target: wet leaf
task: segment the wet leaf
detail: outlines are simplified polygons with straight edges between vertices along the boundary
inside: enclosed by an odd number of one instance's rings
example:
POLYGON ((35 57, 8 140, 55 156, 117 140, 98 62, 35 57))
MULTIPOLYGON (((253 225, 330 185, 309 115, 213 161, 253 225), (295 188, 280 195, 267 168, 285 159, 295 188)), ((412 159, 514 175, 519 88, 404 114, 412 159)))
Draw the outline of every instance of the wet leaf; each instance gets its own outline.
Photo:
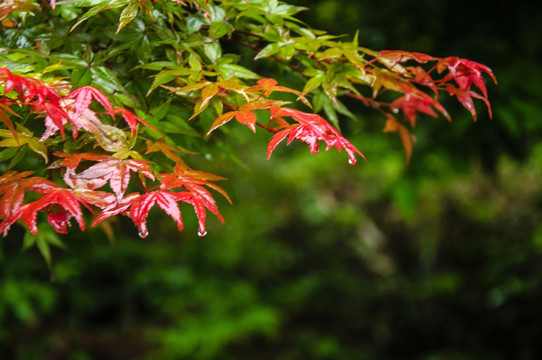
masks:
POLYGON ((131 22, 137 15, 138 14, 139 6, 139 1, 137 0, 130 0, 130 1, 127 6, 123 9, 120 16, 118 28, 117 27, 116 33, 119 33, 121 29, 131 22))

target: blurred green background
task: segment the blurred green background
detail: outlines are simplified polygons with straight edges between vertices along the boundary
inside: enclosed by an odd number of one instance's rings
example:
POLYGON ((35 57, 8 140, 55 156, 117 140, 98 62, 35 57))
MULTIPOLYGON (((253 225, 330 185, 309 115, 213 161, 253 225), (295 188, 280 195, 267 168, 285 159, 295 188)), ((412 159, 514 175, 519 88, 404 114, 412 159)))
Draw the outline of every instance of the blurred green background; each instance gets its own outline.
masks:
MULTIPOLYGON (((346 155, 333 152, 311 156, 304 145, 279 146, 271 160, 265 160, 266 134, 254 135, 241 128, 235 152, 247 168, 222 160, 219 147, 207 156, 188 159, 196 166, 230 178, 224 185, 235 204, 219 203, 226 225, 210 217, 208 236, 198 238, 195 218, 188 207, 183 208, 187 230, 178 234, 172 220, 151 212, 150 237, 141 240, 129 219, 119 218, 114 225, 117 235, 112 246, 99 228, 82 233, 75 228, 63 238, 68 250, 53 248, 53 264, 49 271, 37 248, 21 251, 23 231, 15 229, 0 244, 0 359, 9 359, 395 359, 539 359, 542 355, 542 54, 542 6, 502 0, 489 3, 460 0, 357 1, 299 0, 290 2, 311 8, 300 17, 313 27, 335 34, 354 34, 359 28, 361 45, 375 49, 400 49, 430 53, 436 56, 461 56, 489 65, 500 83, 488 86, 495 117, 490 121, 481 102, 477 124, 457 103, 445 100, 454 120, 422 118, 414 132, 418 140, 410 165, 406 165, 399 137, 382 133, 383 120, 355 103, 350 103, 360 121, 343 121, 343 132, 370 160, 350 167, 346 155)), ((286 82, 287 74, 269 74, 286 82)))

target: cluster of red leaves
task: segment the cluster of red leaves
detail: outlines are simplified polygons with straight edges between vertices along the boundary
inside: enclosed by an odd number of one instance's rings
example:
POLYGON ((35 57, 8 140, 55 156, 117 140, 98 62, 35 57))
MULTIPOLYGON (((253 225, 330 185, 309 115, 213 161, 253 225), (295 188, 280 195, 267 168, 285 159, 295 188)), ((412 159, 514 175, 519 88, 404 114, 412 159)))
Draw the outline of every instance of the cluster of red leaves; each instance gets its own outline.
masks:
POLYGON ((20 218, 27 224, 33 233, 37 233, 36 214, 39 210, 45 209, 48 214, 48 221, 58 232, 65 232, 67 223, 72 216, 75 217, 81 229, 85 228, 79 203, 83 203, 87 206, 85 201, 79 198, 69 190, 65 189, 46 179, 39 177, 32 177, 26 178, 33 173, 29 171, 18 173, 10 171, 0 177, 0 192, 3 196, 0 200, 0 214, 2 218, 0 225, 0 231, 5 236, 13 223, 20 218), (25 196, 25 190, 31 191, 43 195, 40 199, 30 203, 22 204, 25 196), (55 204, 60 205, 60 207, 54 206, 55 204))
MULTIPOLYGON (((496 79, 490 68, 482 64, 469 60, 456 57, 437 58, 421 53, 398 51, 381 51, 378 60, 385 61, 388 65, 391 61, 391 68, 398 67, 404 76, 410 83, 428 87, 435 91, 435 97, 419 96, 420 92, 416 87, 407 85, 403 83, 400 90, 410 98, 398 104, 392 105, 393 109, 404 107, 407 102, 406 109, 415 109, 430 115, 437 116, 430 107, 433 106, 449 118, 438 101, 438 90, 444 91, 457 98, 460 102, 471 114, 476 122, 477 116, 472 97, 483 100, 487 106, 490 118, 492 114, 483 77, 484 72, 496 83, 496 79), (424 64, 430 62, 437 62, 427 73, 421 66, 412 66, 404 67, 400 64, 411 60, 424 64), (430 74, 435 70, 440 74, 447 71, 441 79, 433 79, 430 74), (473 84, 480 90, 481 94, 472 89, 473 84)), ((406 110, 405 114, 410 121, 414 123, 415 115, 411 110, 406 110)))
MULTIPOLYGON (((381 51, 378 57, 373 60, 381 62, 391 70, 400 74, 400 77, 382 76, 379 85, 388 90, 397 91, 402 94, 390 104, 378 103, 379 106, 386 105, 393 113, 386 113, 387 121, 384 132, 398 132, 405 148, 408 160, 411 154, 414 138, 406 128, 393 115, 401 110, 411 126, 415 126, 417 114, 421 113, 437 117, 437 110, 450 121, 450 116, 439 101, 439 93, 442 91, 456 97, 461 104, 469 111, 475 122, 478 118, 474 104, 473 98, 480 99, 486 104, 490 119, 492 115, 487 92, 483 77, 484 72, 496 83, 496 79, 490 68, 482 64, 469 60, 455 57, 438 58, 421 53, 398 51, 381 51), (435 63, 427 72, 422 66, 407 66, 403 64, 410 61, 420 64, 435 63), (429 95, 419 87, 426 87, 434 92, 434 96, 429 95), (431 76, 435 70, 440 76, 435 77, 431 76), (473 84, 481 93, 475 91, 473 84)), ((377 103, 373 99, 359 98, 368 103, 377 103)))
MULTIPOLYGON (((233 110, 233 106, 229 106, 232 110, 221 115, 214 121, 207 135, 216 129, 233 119, 248 127, 255 133, 257 125, 275 134, 269 142, 267 150, 267 159, 271 156, 273 151, 280 142, 287 138, 287 145, 295 139, 308 144, 311 154, 319 152, 319 142, 323 141, 326 145, 326 151, 334 147, 340 152, 344 148, 348 155, 350 164, 356 164, 356 153, 364 158, 364 155, 323 118, 316 114, 304 112, 296 109, 278 106, 283 102, 266 99, 260 99, 238 106, 239 110, 233 110), (265 126, 257 122, 257 115, 253 112, 256 110, 269 110, 271 117, 269 125, 265 126), (285 116, 296 122, 291 124, 286 121, 285 116), (270 126, 276 124, 275 128, 270 126)), ((300 92, 283 86, 279 86, 274 79, 260 79, 257 84, 247 89, 246 92, 257 92, 262 97, 267 97, 275 91, 294 93, 299 96, 302 102, 309 104, 300 92)))
MULTIPOLYGON (((39 80, 16 75, 0 67, 0 82, 4 95, 0 102, 0 118, 17 140, 17 133, 8 115, 18 116, 10 107, 14 105, 29 106, 32 112, 45 115, 45 130, 40 140, 44 142, 59 132, 65 138, 65 127, 71 128, 73 138, 77 137, 80 130, 90 133, 100 147, 110 154, 87 153, 74 154, 52 153, 59 158, 48 169, 61 169, 66 188, 40 177, 28 177, 32 172, 9 172, 0 177, 0 230, 5 236, 11 225, 19 219, 26 223, 32 233, 37 233, 36 217, 38 211, 46 211, 49 223, 59 232, 65 233, 73 216, 84 231, 84 225, 80 204, 93 211, 91 205, 102 210, 91 224, 95 225, 113 215, 122 214, 131 218, 143 237, 147 234, 147 219, 150 209, 156 205, 173 218, 179 229, 184 229, 178 202, 192 204, 199 221, 199 235, 205 235, 206 212, 209 211, 224 221, 208 188, 219 192, 229 200, 226 193, 212 182, 224 179, 214 175, 189 169, 167 149, 155 144, 147 144, 148 152, 159 150, 177 163, 172 173, 154 174, 148 162, 128 157, 127 134, 114 126, 105 124, 90 107, 94 103, 100 104, 113 122, 118 114, 127 122, 133 137, 139 124, 150 127, 147 123, 126 109, 113 107, 107 97, 98 89, 88 86, 77 89, 64 96, 39 80), (131 173, 135 173, 144 191, 126 194, 131 177, 131 173), (148 191, 145 181, 160 181, 158 185, 148 191), (26 203, 25 191, 34 193, 26 203), (112 192, 97 190, 107 185, 112 192), (77 171, 84 159, 83 170, 77 171)), ((417 114, 422 113, 436 117, 437 111, 449 119, 449 115, 439 101, 439 92, 444 91, 456 97, 476 121, 476 113, 472 98, 482 99, 490 107, 482 74, 486 73, 495 79, 490 69, 473 61, 451 57, 440 59, 423 54, 384 50, 374 61, 381 61, 388 69, 388 73, 382 72, 376 75, 373 100, 356 94, 352 96, 376 107, 386 114, 387 120, 384 131, 399 133, 409 160, 414 138, 407 128, 393 115, 401 110, 411 126, 415 126, 417 114), (391 104, 375 100, 381 88, 401 93, 391 104), (433 61, 437 64, 428 71, 419 66, 404 66, 403 63, 410 60, 423 64, 433 61), (419 88, 425 87, 435 91, 432 97, 419 88), (430 74, 435 70, 443 76, 435 80, 430 74), (473 90, 473 84, 480 92, 473 90)), ((321 116, 282 106, 288 102, 269 99, 274 91, 295 93, 302 102, 310 105, 301 92, 279 85, 272 79, 260 79, 255 86, 248 87, 229 80, 214 82, 205 81, 172 90, 178 92, 201 90, 201 95, 195 106, 193 117, 204 111, 216 95, 221 97, 222 105, 231 111, 220 113, 209 129, 209 134, 233 119, 255 131, 257 125, 274 134, 270 140, 267 150, 268 159, 279 143, 286 139, 288 145, 295 139, 308 144, 311 154, 318 153, 321 140, 326 144, 326 152, 333 147, 340 151, 344 148, 352 165, 356 162, 356 154, 364 158, 363 154, 321 116), (271 119, 267 126, 258 122, 258 110, 268 110, 271 119), (227 101, 232 92, 243 96, 247 102, 238 106, 227 101)))
MULTIPOLYGON (((226 193, 211 181, 225 180, 215 175, 196 171, 177 165, 172 174, 154 174, 147 161, 113 156, 105 153, 52 153, 59 159, 49 166, 48 170, 61 169, 66 188, 42 177, 31 176, 32 171, 17 172, 9 171, 0 177, 0 232, 6 236, 12 224, 20 218, 34 234, 38 233, 36 219, 38 211, 46 212, 48 221, 57 232, 65 233, 74 217, 82 231, 85 227, 81 205, 94 212, 92 206, 101 210, 93 222, 93 226, 110 217, 119 214, 129 216, 140 230, 140 236, 145 237, 147 233, 146 219, 151 208, 156 204, 178 223, 178 228, 182 231, 182 221, 178 202, 188 203, 193 206, 199 221, 199 235, 205 234, 206 210, 210 211, 223 221, 214 199, 205 186, 219 192, 229 200, 226 193), (131 173, 135 173, 144 192, 125 195, 131 178, 131 173), (145 178, 151 181, 161 180, 158 190, 147 190, 145 178), (112 192, 96 190, 108 185, 112 192), (85 170, 77 171, 84 160, 85 170)), ((29 106, 33 113, 45 115, 45 129, 41 141, 45 141, 59 131, 64 138, 65 126, 71 124, 74 139, 80 129, 91 133, 106 151, 115 152, 123 149, 122 130, 103 123, 91 107, 93 101, 99 103, 113 120, 116 114, 120 114, 128 124, 133 135, 137 130, 137 123, 148 124, 125 108, 113 108, 108 98, 98 89, 88 86, 77 89, 63 97, 58 91, 39 80, 16 75, 4 68, 0 68, 0 83, 4 97, 0 101, 0 118, 16 138, 17 132, 4 110, 13 115, 10 105, 29 106)))
POLYGON ((289 145, 295 138, 308 144, 311 152, 313 154, 319 151, 319 141, 323 141, 326 145, 326 151, 334 147, 340 152, 343 147, 348 155, 350 164, 356 164, 356 153, 364 158, 362 153, 342 136, 339 132, 320 116, 299 111, 291 108, 271 107, 270 109, 272 121, 279 123, 279 126, 275 129, 281 129, 272 138, 268 146, 267 153, 268 159, 277 145, 286 138, 289 145), (290 117, 298 123, 290 124, 284 121, 283 117, 290 117))
POLYGON ((177 222, 179 231, 184 230, 180 210, 177 204, 179 201, 191 204, 194 208, 199 222, 199 229, 198 234, 203 237, 206 233, 206 209, 217 216, 221 222, 224 222, 212 195, 204 186, 214 189, 230 200, 224 190, 209 181, 225 180, 224 178, 204 172, 186 169, 176 165, 173 174, 160 174, 156 176, 162 180, 159 189, 147 192, 143 194, 133 193, 126 196, 119 201, 103 208, 102 212, 94 221, 93 225, 111 216, 121 213, 128 214, 133 220, 140 232, 140 236, 146 236, 147 231, 146 220, 149 209, 156 204, 177 222), (183 189, 183 191, 172 192, 171 189, 183 189))
MULTIPOLYGON (((68 119, 68 115, 60 105, 61 96, 52 89, 44 84, 40 80, 23 77, 13 74, 6 68, 0 68, 0 84, 4 85, 3 93, 4 97, 1 102, 1 109, 10 112, 6 109, 15 104, 30 106, 32 111, 39 113, 44 113, 54 122, 58 122, 62 123, 63 119, 68 119), (17 92, 17 99, 7 99, 5 95, 13 91, 17 92)), ((17 136, 12 122, 6 114, 3 112, 0 118, 12 133, 17 136)))

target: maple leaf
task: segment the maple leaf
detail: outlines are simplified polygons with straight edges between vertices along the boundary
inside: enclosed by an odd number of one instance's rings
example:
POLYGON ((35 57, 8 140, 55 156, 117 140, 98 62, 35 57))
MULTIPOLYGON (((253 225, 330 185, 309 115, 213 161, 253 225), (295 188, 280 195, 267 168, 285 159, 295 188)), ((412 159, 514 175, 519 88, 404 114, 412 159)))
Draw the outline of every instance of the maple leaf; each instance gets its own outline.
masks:
POLYGON ((288 116, 300 124, 284 125, 281 126, 285 128, 275 134, 270 141, 267 151, 267 158, 269 158, 277 145, 288 136, 287 144, 291 143, 293 139, 297 139, 308 144, 311 154, 319 152, 319 141, 325 141, 327 151, 334 146, 339 152, 343 147, 348 155, 350 164, 356 164, 356 153, 365 159, 365 157, 360 151, 344 138, 341 134, 319 115, 315 114, 306 113, 295 109, 279 107, 270 107, 271 119, 279 118, 283 116, 288 116))
POLYGON ((204 110, 206 109, 209 103, 215 95, 219 94, 219 88, 215 83, 211 83, 204 87, 201 91, 200 100, 196 104, 194 114, 188 119, 190 120, 194 118, 204 110))
POLYGON ((421 112, 434 117, 438 117, 436 113, 433 109, 433 107, 441 113, 450 121, 451 119, 448 113, 442 105, 430 96, 412 86, 403 86, 402 89, 405 95, 398 98, 390 104, 390 109, 395 110, 402 109, 405 116, 414 128, 417 112, 421 112))
POLYGON ((228 179, 210 173, 184 168, 176 164, 173 174, 161 174, 157 176, 161 179, 161 188, 166 189, 170 189, 179 187, 183 187, 192 192, 195 189, 202 188, 202 184, 220 193, 231 203, 231 200, 225 191, 218 186, 209 181, 222 181, 228 179))
MULTIPOLYGON (((62 136, 64 136, 63 127, 69 118, 65 111, 60 107, 61 96, 38 79, 28 78, 13 74, 7 68, 0 68, 0 82, 4 82, 5 85, 3 90, 5 95, 14 89, 19 96, 19 100, 24 104, 30 105, 35 112, 42 112, 47 114, 48 120, 57 126, 61 131, 62 136)), ((11 131, 10 124, 3 118, 2 119, 11 131)))
POLYGON ((179 194, 179 200, 184 202, 189 203, 193 206, 199 221, 199 230, 198 235, 203 236, 206 232, 206 210, 208 210, 216 216, 224 224, 224 219, 220 213, 213 197, 210 192, 202 186, 206 186, 220 193, 231 203, 230 199, 224 190, 209 181, 216 181, 225 180, 225 178, 205 172, 184 169, 179 166, 175 166, 173 174, 162 174, 158 175, 162 181, 160 187, 165 190, 184 187, 187 191, 179 194))
POLYGON ((106 150, 110 147, 115 147, 122 148, 124 141, 120 137, 126 138, 124 134, 119 137, 121 130, 105 124, 96 116, 95 112, 89 109, 84 109, 83 112, 76 117, 72 115, 71 120, 74 126, 74 138, 77 138, 77 129, 82 129, 94 135, 97 142, 106 150))
POLYGON ((137 116, 127 109, 123 108, 114 108, 113 111, 114 114, 121 114, 124 119, 129 126, 133 136, 135 134, 137 130, 137 123, 141 123, 146 126, 153 130, 156 133, 160 135, 160 132, 157 130, 152 126, 139 117, 137 116))
POLYGON ((45 103, 44 106, 47 116, 45 121, 46 130, 39 141, 43 141, 53 134, 58 130, 60 130, 63 139, 65 135, 64 130, 64 125, 66 125, 68 121, 71 121, 71 119, 64 109, 59 104, 49 103, 45 103))
POLYGON ((72 118, 76 118, 83 113, 84 110, 88 109, 90 104, 93 99, 99 102, 108 112, 114 118, 113 109, 107 96, 97 89, 91 86, 85 86, 75 90, 66 96, 65 99, 74 99, 75 101, 74 105, 75 111, 72 118))
POLYGON ((387 114, 388 119, 387 119, 385 127, 383 132, 398 132, 402 142, 405 149, 407 163, 409 162, 412 154, 412 149, 413 145, 416 141, 416 139, 408 130, 405 126, 398 122, 394 116, 387 114))
POLYGON ((185 167, 188 167, 184 162, 181 157, 180 157, 175 153, 192 154, 198 154, 198 153, 190 151, 179 146, 169 144, 164 141, 153 141, 146 139, 147 147, 146 154, 159 151, 172 161, 185 167))
POLYGON ((0 68, 0 82, 4 82, 5 85, 4 89, 4 93, 7 94, 13 90, 17 92, 19 100, 23 101, 27 100, 26 94, 27 90, 36 86, 36 80, 30 79, 17 75, 13 74, 9 69, 5 68, 0 68))
POLYGON ((446 91, 451 95, 456 96, 459 101, 471 114, 475 122, 477 120, 477 116, 476 111, 472 97, 480 99, 484 101, 488 109, 489 117, 492 118, 492 113, 490 105, 488 99, 477 93, 469 89, 465 89, 457 88, 450 84, 447 85, 446 91))
POLYGON ((76 138, 78 134, 78 130, 82 129, 91 133, 96 137, 97 141, 104 145, 106 150, 110 147, 122 148, 123 144, 115 140, 112 135, 112 132, 118 133, 118 131, 114 131, 112 127, 103 123, 89 107, 93 99, 97 101, 106 109, 110 116, 114 118, 115 114, 120 114, 128 124, 133 135, 135 135, 137 128, 137 122, 141 123, 148 127, 158 134, 160 134, 156 129, 127 109, 123 108, 112 108, 108 98, 99 90, 90 86, 85 86, 74 91, 64 98, 54 103, 47 102, 42 105, 48 115, 45 120, 46 130, 40 139, 43 141, 55 134, 60 130, 64 138, 64 126, 69 122, 73 124, 73 137, 76 138))
POLYGON ((112 216, 119 214, 123 214, 130 217, 139 230, 140 237, 146 237, 148 233, 146 221, 150 210, 156 204, 169 215, 177 224, 179 231, 183 231, 183 225, 180 211, 177 202, 183 199, 185 195, 190 194, 177 193, 161 190, 155 190, 143 194, 135 193, 129 194, 118 202, 104 208, 102 212, 98 215, 92 224, 93 227, 100 222, 112 216))
MULTIPOLYGON (((113 126, 105 124, 96 116, 95 112, 87 108, 82 111, 78 116, 74 116, 72 111, 68 109, 68 119, 62 119, 60 124, 55 123, 50 117, 47 117, 45 121, 46 130, 39 141, 44 141, 55 134, 60 128, 61 132, 65 124, 67 124, 68 120, 73 124, 73 137, 76 138, 78 134, 78 129, 82 129, 92 134, 96 142, 105 150, 111 152, 117 152, 126 149, 127 140, 126 135, 123 131, 113 126)), ((65 105, 69 108, 72 105, 65 105)))
MULTIPOLYGON (((87 86, 76 89, 64 98, 52 103, 43 103, 48 116, 45 119, 46 130, 42 136, 41 141, 45 140, 60 130, 62 136, 64 139, 64 126, 69 122, 73 124, 73 137, 76 138, 78 133, 78 129, 83 129, 94 134, 97 137, 103 138, 108 126, 103 124, 89 107, 93 99, 97 101, 106 109, 110 116, 114 118, 114 111, 107 97, 99 90, 91 86, 87 86)), ((129 115, 125 114, 125 119, 129 115)))
POLYGON ((482 92, 483 96, 487 99, 488 96, 485 84, 483 78, 483 72, 487 73, 496 84, 497 81, 490 68, 482 64, 470 60, 453 57, 448 57, 439 61, 437 69, 441 73, 446 67, 449 71, 449 75, 445 79, 450 78, 454 79, 462 90, 469 90, 473 82, 482 92))
POLYGON ((95 218, 91 226, 95 226, 100 222, 112 216, 120 214, 125 214, 131 205, 134 200, 142 195, 138 193, 132 193, 125 196, 121 199, 117 201, 108 204, 102 208, 102 212, 95 218))
POLYGON ((216 118, 212 124, 206 135, 207 136, 216 129, 221 126, 225 124, 234 118, 240 123, 250 128, 254 133, 256 130, 256 124, 257 117, 252 111, 256 110, 267 109, 274 105, 279 105, 287 103, 285 102, 270 100, 259 100, 255 101, 239 106, 239 110, 236 110, 225 113, 216 118))
POLYGON ((44 84, 39 80, 30 78, 30 79, 27 78, 28 83, 31 84, 25 93, 25 101, 33 101, 32 106, 35 111, 44 112, 44 111, 48 113, 47 105, 51 105, 54 107, 59 107, 59 101, 63 98, 51 88, 44 84))
POLYGON ((87 203, 98 207, 101 209, 103 209, 117 203, 117 199, 116 196, 108 192, 85 189, 77 188, 79 189, 72 189, 72 192, 78 197, 83 200, 87 203))
POLYGON ((27 177, 33 173, 29 171, 20 173, 9 172, 0 178, 0 194, 4 194, 0 200, 0 213, 3 220, 0 224, 0 231, 5 237, 11 226, 17 219, 21 218, 26 223, 33 234, 37 234, 36 216, 38 211, 44 208, 49 213, 48 220, 51 225, 59 232, 65 232, 71 217, 75 217, 81 229, 85 227, 79 203, 90 209, 84 200, 80 198, 69 190, 60 187, 54 183, 46 179, 39 177, 27 177), (30 203, 22 205, 25 190, 29 190, 44 195, 39 199, 30 203))
POLYGON ((59 101, 62 97, 51 88, 46 85, 39 79, 29 78, 13 74, 6 68, 0 68, 0 82, 4 82, 5 86, 3 90, 5 94, 15 90, 19 96, 18 98, 21 102, 30 104, 41 112, 45 103, 51 103, 58 105, 59 101))
MULTIPOLYGON (((430 61, 437 60, 437 58, 422 53, 391 50, 383 50, 372 60, 370 62, 378 61, 394 72, 405 75, 410 74, 415 76, 419 82, 419 76, 421 75, 418 69, 412 71, 412 67, 403 66, 402 63, 413 60, 419 63, 424 64, 430 61)), ((434 82, 432 78, 424 76, 422 84, 433 88, 434 82)), ((378 76, 377 81, 383 81, 378 76)))
POLYGON ((107 158, 99 160, 100 162, 77 174, 71 173, 68 181, 69 185, 75 188, 83 188, 91 190, 99 188, 108 182, 111 188, 119 200, 121 199, 128 186, 130 179, 130 171, 142 174, 154 181, 154 176, 147 162, 142 160, 126 159, 120 159, 112 157, 107 158))
POLYGON ((161 190, 158 190, 146 193, 133 200, 131 204, 129 215, 132 219, 142 235, 146 236, 147 231, 146 220, 149 210, 156 204, 174 220, 177 224, 179 232, 183 230, 183 225, 180 210, 177 203, 179 200, 179 194, 161 190))
MULTIPOLYGON (((77 168, 82 160, 95 161, 101 161, 110 157, 107 155, 95 153, 71 153, 73 154, 56 152, 52 154, 55 156, 61 157, 64 159, 59 161, 59 166, 65 167, 73 169, 77 168)), ((49 166, 53 168, 53 165, 49 166)))
POLYGON ((275 91, 292 93, 298 95, 298 100, 300 100, 311 109, 312 107, 309 101, 304 97, 302 92, 283 86, 279 86, 277 81, 273 79, 267 78, 257 80, 257 84, 246 90, 250 92, 255 91, 260 92, 261 90, 263 96, 268 97, 275 91))
POLYGON ((71 190, 58 187, 47 189, 39 200, 23 205, 16 216, 22 218, 29 228, 32 234, 37 235, 37 230, 36 217, 39 210, 45 208, 49 214, 48 219, 49 223, 59 232, 65 232, 66 228, 69 224, 71 217, 75 218, 81 230, 85 231, 85 224, 82 215, 80 204, 82 204, 90 210, 92 210, 87 203, 76 195, 71 190), (62 208, 60 209, 54 206, 56 204, 62 208))
POLYGON ((67 227, 71 225, 70 220, 73 215, 66 211, 62 208, 56 206, 52 206, 48 212, 49 214, 47 217, 49 223, 52 225, 56 232, 64 234, 68 233, 67 232, 67 227))
POLYGON ((439 90, 437 85, 434 79, 420 66, 414 67, 408 67, 409 73, 414 78, 408 80, 417 84, 429 87, 436 94, 439 90))
POLYGON ((13 171, 9 171, 0 177, 0 194, 2 194, 0 201, 0 215, 3 220, 0 224, 0 231, 5 237, 11 226, 20 216, 20 212, 24 198, 24 191, 27 190, 42 193, 58 187, 55 183, 40 177, 26 178, 34 172, 28 171, 18 173, 13 171))
POLYGON ((415 52, 410 52, 398 50, 382 50, 379 54, 379 59, 385 59, 393 62, 400 63, 405 62, 409 60, 414 60, 420 63, 425 63, 429 61, 437 60, 437 58, 423 53, 415 52))

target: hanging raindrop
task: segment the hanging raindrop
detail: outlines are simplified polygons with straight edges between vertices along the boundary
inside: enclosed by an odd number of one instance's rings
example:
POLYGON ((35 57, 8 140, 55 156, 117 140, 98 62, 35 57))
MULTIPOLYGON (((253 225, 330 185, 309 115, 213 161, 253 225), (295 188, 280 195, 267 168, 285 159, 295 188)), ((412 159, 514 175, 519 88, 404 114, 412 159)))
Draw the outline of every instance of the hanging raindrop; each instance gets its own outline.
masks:
POLYGON ((201 232, 202 231, 198 231, 198 236, 203 237, 207 234, 207 231, 201 232))
POLYGON ((148 231, 147 227, 145 223, 144 223, 140 225, 139 236, 141 238, 146 238, 148 235, 148 231))
POLYGON ((399 109, 395 108, 394 107, 393 112, 397 114, 399 111, 399 109))
POLYGON ((354 160, 350 158, 348 161, 350 165, 351 163, 351 165, 355 164, 355 160, 354 160))

